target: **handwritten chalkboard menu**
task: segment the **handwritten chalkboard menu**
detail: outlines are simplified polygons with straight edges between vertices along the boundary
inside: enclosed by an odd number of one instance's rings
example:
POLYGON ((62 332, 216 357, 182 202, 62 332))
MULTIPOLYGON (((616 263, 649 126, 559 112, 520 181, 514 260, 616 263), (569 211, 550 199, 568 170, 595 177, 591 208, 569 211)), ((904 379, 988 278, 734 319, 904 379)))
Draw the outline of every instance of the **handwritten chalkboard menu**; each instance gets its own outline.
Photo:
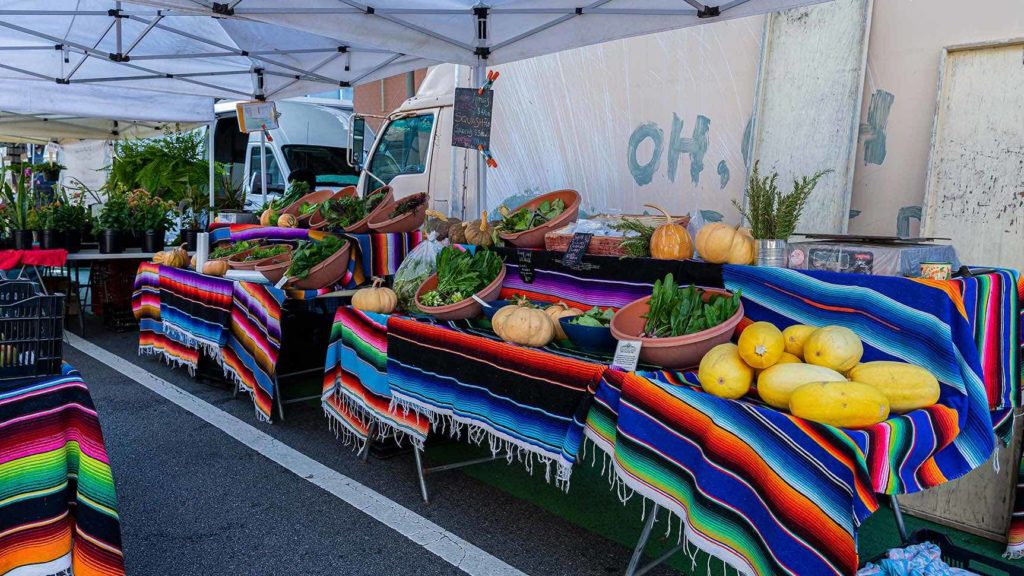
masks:
POLYGON ((454 118, 452 134, 452 146, 474 149, 481 145, 485 150, 489 148, 492 110, 493 102, 493 91, 484 89, 483 94, 479 94, 477 89, 471 88, 457 88, 455 93, 454 110, 454 118))
POLYGON ((563 257, 563 265, 570 268, 579 268, 590 242, 593 237, 592 233, 575 233, 572 238, 566 251, 563 257))

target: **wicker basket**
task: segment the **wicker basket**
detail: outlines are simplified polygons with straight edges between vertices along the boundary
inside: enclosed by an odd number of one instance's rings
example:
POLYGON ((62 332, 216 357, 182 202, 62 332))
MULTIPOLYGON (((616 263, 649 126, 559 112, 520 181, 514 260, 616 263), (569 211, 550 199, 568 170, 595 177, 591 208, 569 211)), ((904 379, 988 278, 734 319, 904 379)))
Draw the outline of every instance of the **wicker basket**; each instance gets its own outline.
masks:
MULTIPOLYGON (((627 256, 620 246, 624 237, 599 236, 594 236, 589 243, 586 254, 606 256, 627 256)), ((547 251, 563 252, 567 250, 573 235, 570 231, 575 225, 574 223, 545 235, 545 247, 547 251)), ((603 214, 590 217, 589 220, 617 221, 627 218, 638 220, 645 224, 655 227, 665 223, 662 215, 609 215, 603 214)), ((672 217, 672 222, 687 226, 690 219, 688 215, 672 217)))

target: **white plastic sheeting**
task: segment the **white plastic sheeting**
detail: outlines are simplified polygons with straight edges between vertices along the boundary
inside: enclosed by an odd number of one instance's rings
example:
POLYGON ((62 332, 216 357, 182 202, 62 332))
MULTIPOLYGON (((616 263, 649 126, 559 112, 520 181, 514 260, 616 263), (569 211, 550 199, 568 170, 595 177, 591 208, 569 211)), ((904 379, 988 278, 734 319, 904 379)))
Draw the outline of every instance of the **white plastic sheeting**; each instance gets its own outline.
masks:
MULTIPOLYGON (((67 85, 121 86, 183 94, 240 99, 259 95, 278 99, 376 79, 423 65, 418 58, 405 56, 355 42, 321 36, 302 30, 237 19, 224 19, 165 12, 139 4, 109 0, 5 0, 0 3, 0 80, 39 80, 52 83, 54 92, 67 85)), ((5 88, 19 89, 15 83, 5 82, 5 88)))
MULTIPOLYGON (((825 0, 731 0, 709 5, 697 0, 375 0, 368 2, 356 0, 247 0, 230 3, 233 18, 271 23, 384 49, 396 54, 407 54, 442 62, 476 65, 480 51, 487 54, 487 64, 495 65, 608 41, 818 3, 825 0)), ((188 12, 214 14, 214 3, 208 0, 139 0, 146 3, 188 12)))

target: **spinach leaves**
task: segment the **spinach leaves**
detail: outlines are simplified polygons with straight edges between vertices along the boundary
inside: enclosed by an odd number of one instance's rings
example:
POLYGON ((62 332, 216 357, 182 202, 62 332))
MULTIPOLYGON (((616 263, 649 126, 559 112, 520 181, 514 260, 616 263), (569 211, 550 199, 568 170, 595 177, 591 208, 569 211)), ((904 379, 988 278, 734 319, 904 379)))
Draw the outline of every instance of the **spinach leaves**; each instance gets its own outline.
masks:
POLYGON ((643 317, 646 321, 642 336, 659 338, 680 336, 691 334, 715 327, 732 317, 740 307, 740 293, 736 292, 731 297, 717 294, 710 294, 706 302, 703 298, 705 291, 692 285, 684 288, 677 285, 671 272, 661 280, 656 281, 649 302, 649 310, 643 317))
POLYGON ((437 288, 423 295, 421 301, 423 305, 434 307, 457 303, 470 297, 484 288, 497 278, 504 264, 497 254, 488 250, 478 250, 472 255, 452 247, 444 247, 437 258, 437 269, 438 283, 437 288))
POLYGON ((562 214, 566 208, 563 200, 556 199, 552 201, 544 201, 535 209, 523 207, 518 209, 514 212, 508 213, 504 210, 502 219, 497 226, 497 231, 505 233, 519 233, 540 226, 562 214))
POLYGON ((287 276, 300 279, 306 278, 312 268, 321 263, 344 246, 345 240, 335 236, 327 236, 319 242, 311 241, 302 241, 294 252, 291 264, 286 272, 287 276))
POLYGON ((610 308, 601 309, 595 306, 582 314, 571 318, 569 322, 573 324, 592 327, 608 327, 614 314, 614 310, 610 308))

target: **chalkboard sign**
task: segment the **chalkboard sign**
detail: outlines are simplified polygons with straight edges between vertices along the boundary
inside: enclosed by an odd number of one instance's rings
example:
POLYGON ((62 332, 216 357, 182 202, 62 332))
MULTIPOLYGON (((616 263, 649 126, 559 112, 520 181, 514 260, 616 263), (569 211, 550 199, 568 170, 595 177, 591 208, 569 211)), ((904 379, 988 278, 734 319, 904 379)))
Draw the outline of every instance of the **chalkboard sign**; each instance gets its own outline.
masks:
POLYGON ((578 268, 582 262, 583 257, 586 252, 590 242, 593 237, 592 233, 575 233, 572 238, 563 257, 562 262, 564 266, 571 268, 578 268))
POLYGON ((489 149, 493 98, 493 91, 485 89, 481 95, 476 88, 457 88, 455 93, 454 110, 454 119, 452 133, 452 146, 472 149, 476 150, 481 145, 485 150, 489 149))
POLYGON ((530 284, 534 282, 534 267, 532 259, 533 254, 531 250, 523 249, 517 249, 517 262, 520 279, 525 283, 530 284))

